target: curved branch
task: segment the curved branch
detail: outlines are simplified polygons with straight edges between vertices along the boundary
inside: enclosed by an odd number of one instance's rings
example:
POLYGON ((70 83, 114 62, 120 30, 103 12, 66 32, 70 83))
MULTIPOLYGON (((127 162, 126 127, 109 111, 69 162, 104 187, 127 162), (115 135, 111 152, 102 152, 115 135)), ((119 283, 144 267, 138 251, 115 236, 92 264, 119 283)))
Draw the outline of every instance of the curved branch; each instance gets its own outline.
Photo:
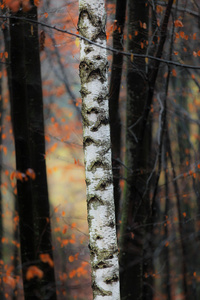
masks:
POLYGON ((62 29, 55 26, 50 25, 43 22, 32 20, 28 18, 19 17, 13 16, 0 15, 0 19, 19 19, 23 21, 26 21, 31 23, 36 24, 55 30, 59 32, 65 33, 72 36, 76 37, 82 40, 86 41, 90 44, 92 44, 100 48, 113 52, 117 54, 121 54, 125 56, 133 58, 136 57, 147 58, 158 62, 176 66, 179 67, 191 69, 200 69, 200 65, 198 66, 191 65, 178 63, 178 62, 166 60, 167 59, 162 59, 158 57, 150 56, 152 55, 139 54, 123 51, 118 50, 111 47, 101 45, 98 43, 94 42, 91 40, 82 36, 79 34, 74 33, 67 30, 62 29))

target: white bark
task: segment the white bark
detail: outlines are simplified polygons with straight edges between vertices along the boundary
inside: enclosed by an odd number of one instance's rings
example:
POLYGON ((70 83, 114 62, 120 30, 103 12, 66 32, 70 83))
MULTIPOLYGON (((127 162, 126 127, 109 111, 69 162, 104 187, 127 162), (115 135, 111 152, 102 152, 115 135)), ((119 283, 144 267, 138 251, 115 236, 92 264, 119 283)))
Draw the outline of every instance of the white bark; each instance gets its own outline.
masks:
MULTIPOLYGON (((108 104, 108 66, 106 50, 98 47, 81 39, 80 62, 81 94, 83 102, 82 106, 83 126, 83 137, 85 160, 85 165, 87 192, 88 219, 90 240, 89 245, 91 258, 92 274, 92 284, 94 299, 112 300, 116 300, 120 299, 119 292, 119 281, 118 252, 116 235, 114 205, 112 175, 110 136, 108 104)), ((106 17, 104 4, 104 0, 79 0, 79 6, 80 12, 78 25, 80 34, 94 42, 106 46, 106 36, 105 29, 106 17)))

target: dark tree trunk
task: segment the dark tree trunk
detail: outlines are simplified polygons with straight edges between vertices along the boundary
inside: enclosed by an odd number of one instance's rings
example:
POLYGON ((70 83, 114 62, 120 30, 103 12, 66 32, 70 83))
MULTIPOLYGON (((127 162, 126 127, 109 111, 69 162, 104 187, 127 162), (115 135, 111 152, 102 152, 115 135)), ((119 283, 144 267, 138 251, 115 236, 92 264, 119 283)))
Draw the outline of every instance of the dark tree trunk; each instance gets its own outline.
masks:
MULTIPOLYGON (((10 19, 10 30, 11 42, 10 47, 11 69, 11 78, 12 94, 11 105, 16 157, 16 169, 24 174, 28 171, 35 175, 35 179, 31 176, 27 176, 28 180, 17 180, 18 198, 21 253, 25 300, 40 299, 56 299, 54 268, 47 263, 42 263, 40 259, 40 254, 48 254, 51 259, 53 259, 52 250, 50 219, 48 196, 45 157, 44 124, 43 117, 43 105, 40 66, 39 50, 38 31, 37 25, 26 22, 22 20, 10 19), (34 265, 44 272, 42 278, 35 278, 28 280, 26 276, 28 267, 34 265)), ((32 1, 32 9, 26 13, 18 12, 12 16, 28 18, 37 21, 37 10, 32 1)))
MULTIPOLYGON (((126 125, 126 159, 125 163, 127 167, 125 176, 126 180, 122 214, 122 223, 120 236, 121 240, 120 244, 121 248, 120 256, 121 278, 121 295, 122 299, 142 299, 143 295, 143 252, 144 230, 144 225, 147 215, 149 205, 147 198, 148 193, 146 189, 148 153, 149 149, 149 136, 147 132, 142 144, 140 135, 141 129, 141 118, 143 114, 147 93, 148 86, 146 79, 146 64, 144 58, 136 58, 128 60, 127 71, 127 110, 126 114, 127 118, 126 125)), ((128 42, 127 47, 129 52, 144 54, 146 50, 148 38, 148 6, 146 1, 128 1, 128 42)))
MULTIPOLYGON (((115 208, 116 224, 118 224, 119 212, 119 206, 121 193, 120 186, 120 164, 121 152, 121 122, 119 104, 119 98, 121 81, 123 61, 123 55, 115 53, 113 53, 113 58, 112 65, 110 86, 109 93, 109 100, 110 122, 111 133, 112 153, 112 162, 113 174, 114 194, 115 208)), ((116 5, 115 26, 113 34, 113 48, 123 51, 123 34, 125 21, 126 9, 126 0, 117 0, 116 5)))
MULTIPOLYGON (((3 212, 3 208, 2 193, 0 188, 0 262, 1 261, 3 261, 3 245, 2 240, 4 232, 3 231, 3 220, 2 216, 3 212)), ((2 145, 2 123, 3 111, 3 107, 2 88, 2 79, 0 79, 0 119, 0 129, 1 127, 0 136, 0 145, 2 145)), ((4 288, 3 279, 2 281, 3 275, 2 277, 3 270, 3 266, 4 265, 0 264, 0 279, 1 277, 0 284, 0 299, 4 300, 5 299, 4 288)), ((3 150, 1 148, 0 153, 0 187, 2 186, 2 152, 3 150)), ((2 71, 2 65, 0 65, 0 71, 2 71)))
MULTIPOLYGON (((182 111, 181 113, 178 108, 176 111, 177 119, 177 136, 179 151, 180 170, 180 174, 183 174, 189 172, 192 164, 191 155, 192 150, 191 147, 190 135, 191 137, 190 129, 190 125, 187 118, 184 118, 182 111), (185 166, 187 161, 188 167, 185 166)), ((192 219, 192 201, 195 201, 191 197, 189 192, 192 185, 195 193, 197 190, 195 179, 192 175, 191 178, 189 177, 184 178, 181 180, 182 192, 185 197, 181 199, 181 207, 182 211, 186 213, 186 216, 183 223, 183 236, 188 239, 195 234, 195 226, 194 222, 188 221, 192 219)), ((189 243, 183 243, 184 245, 186 254, 185 261, 187 272, 190 274, 191 278, 196 268, 197 259, 199 251, 198 250, 198 246, 195 239, 191 239, 189 243)), ((174 87, 173 85, 175 91, 179 90, 180 94, 177 95, 177 101, 180 107, 187 111, 188 102, 188 98, 184 96, 184 89, 187 89, 188 83, 182 79, 182 84, 185 84, 180 86, 178 80, 174 80, 174 87), (176 87, 179 85, 179 89, 176 87)), ((197 299, 196 292, 196 282, 194 277, 193 280, 187 282, 189 295, 194 299, 197 299)), ((187 278, 186 274, 184 275, 187 278)), ((197 197, 198 200, 198 194, 197 197)))
MULTIPOLYGON (((169 238, 169 231, 167 221, 169 220, 167 220, 170 209, 169 189, 168 167, 167 148, 166 142, 167 143, 166 138, 165 137, 164 146, 164 162, 165 182, 165 204, 164 221, 166 222, 165 225, 165 240, 167 241, 169 238)), ((165 291, 166 296, 167 294, 167 300, 171 300, 171 291, 170 272, 170 254, 169 247, 165 247, 164 254, 163 253, 164 269, 163 284, 165 291)))

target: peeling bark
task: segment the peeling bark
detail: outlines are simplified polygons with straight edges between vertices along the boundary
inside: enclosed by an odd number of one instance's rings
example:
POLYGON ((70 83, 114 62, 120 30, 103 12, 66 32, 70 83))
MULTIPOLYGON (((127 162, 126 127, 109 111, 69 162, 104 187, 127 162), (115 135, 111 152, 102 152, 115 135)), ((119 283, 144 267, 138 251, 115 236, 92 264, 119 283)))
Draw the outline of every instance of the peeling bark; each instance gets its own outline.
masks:
MULTIPOLYGON (((106 50, 102 49, 81 39, 80 62, 80 72, 82 101, 83 133, 87 195, 88 219, 90 240, 89 244, 92 269, 92 286, 94 299, 112 299, 119 300, 119 292, 118 248, 117 247, 115 221, 112 172, 110 132, 109 120, 108 97, 108 66, 106 50)), ((80 34, 85 37, 101 45, 106 46, 106 34, 105 29, 106 17, 104 4, 104 0, 79 0, 79 6, 80 12, 78 25, 80 34)))

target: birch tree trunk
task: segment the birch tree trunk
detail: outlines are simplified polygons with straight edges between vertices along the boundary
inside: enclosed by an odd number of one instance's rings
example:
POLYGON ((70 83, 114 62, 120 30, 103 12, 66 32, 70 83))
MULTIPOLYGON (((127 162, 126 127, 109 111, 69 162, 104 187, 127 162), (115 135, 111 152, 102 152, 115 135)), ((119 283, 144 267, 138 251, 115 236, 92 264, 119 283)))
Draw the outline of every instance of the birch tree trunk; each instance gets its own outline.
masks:
MULTIPOLYGON (((116 237, 114 204, 112 171, 110 134, 108 100, 108 76, 107 72, 108 68, 107 55, 106 50, 98 47, 81 39, 80 62, 80 71, 82 103, 83 131, 83 140, 85 159, 85 164, 87 195, 88 219, 90 240, 89 244, 91 260, 92 274, 92 281, 93 295, 95 300, 120 299, 119 292, 118 250, 116 237)), ((104 4, 104 0, 79 0, 79 31, 82 36, 101 45, 106 46, 106 36, 105 29, 106 17, 104 4)))

